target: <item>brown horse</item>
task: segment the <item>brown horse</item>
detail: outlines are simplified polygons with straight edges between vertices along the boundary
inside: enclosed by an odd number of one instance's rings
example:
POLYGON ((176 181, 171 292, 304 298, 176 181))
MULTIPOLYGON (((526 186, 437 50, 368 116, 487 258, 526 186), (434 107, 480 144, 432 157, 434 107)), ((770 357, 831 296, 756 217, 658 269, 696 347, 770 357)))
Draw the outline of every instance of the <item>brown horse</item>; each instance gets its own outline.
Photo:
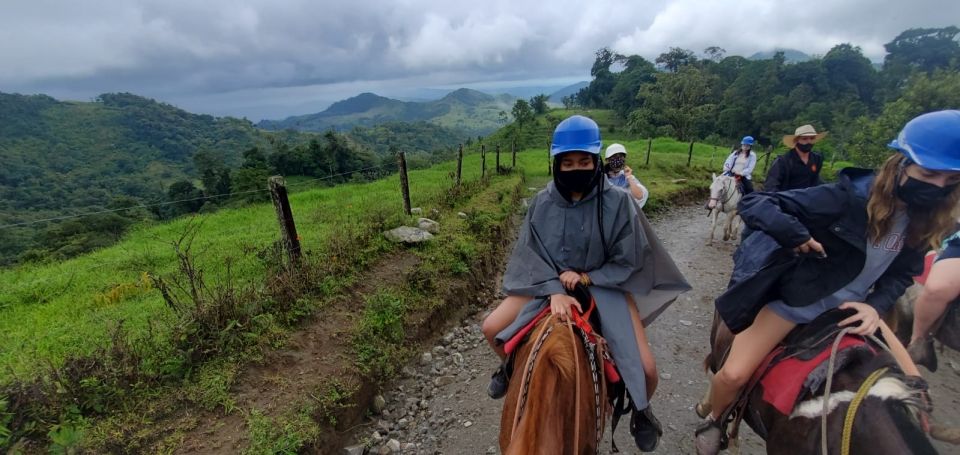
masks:
POLYGON ((607 401, 600 349, 597 349, 592 367, 583 339, 574 325, 547 316, 532 330, 529 340, 518 348, 514 361, 514 371, 504 403, 499 440, 501 451, 505 455, 556 454, 596 454, 607 413, 607 401))
MULTIPOLYGON (((906 385, 894 359, 886 353, 877 355, 861 350, 853 354, 844 365, 835 372, 829 398, 824 398, 822 389, 816 397, 800 397, 791 416, 784 415, 763 400, 763 387, 758 383, 748 394, 746 407, 742 412, 743 418, 754 431, 767 441, 767 454, 812 454, 821 452, 821 415, 824 399, 828 401, 827 436, 829 453, 840 453, 844 420, 854 396, 868 376, 882 367, 893 373, 884 374, 869 390, 855 414, 849 446, 849 454, 858 455, 933 454, 937 453, 918 422, 918 413, 923 403, 918 391, 906 385)), ((706 358, 705 365, 711 371, 718 371, 733 339, 733 335, 715 312, 711 338, 712 351, 706 358)), ((708 393, 697 407, 698 414, 704 415, 709 412, 708 393)), ((736 443, 736 423, 730 430, 732 445, 736 443)))

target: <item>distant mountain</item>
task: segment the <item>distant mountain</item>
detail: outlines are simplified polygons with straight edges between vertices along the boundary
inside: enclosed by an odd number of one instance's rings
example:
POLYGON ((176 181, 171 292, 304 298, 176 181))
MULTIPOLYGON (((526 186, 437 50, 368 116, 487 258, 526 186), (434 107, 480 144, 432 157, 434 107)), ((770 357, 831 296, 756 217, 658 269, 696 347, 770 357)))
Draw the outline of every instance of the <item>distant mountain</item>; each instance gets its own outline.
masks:
POLYGON ((784 52, 785 62, 792 63, 802 62, 810 60, 812 57, 801 51, 793 49, 773 49, 775 50, 758 52, 750 56, 748 60, 760 60, 771 59, 776 52, 784 52))
POLYGON ((575 94, 583 88, 589 86, 590 82, 588 81, 582 81, 560 89, 550 94, 549 102, 558 104, 562 103, 562 97, 569 96, 575 94))
POLYGON ((564 87, 560 85, 546 85, 544 86, 533 86, 511 87, 500 88, 487 90, 483 90, 484 92, 492 94, 506 94, 518 98, 528 99, 540 94, 550 94, 564 87))
POLYGON ((364 93, 335 103, 322 112, 305 115, 289 117, 283 120, 263 120, 256 126, 269 130, 279 130, 290 129, 304 131, 349 130, 357 126, 370 127, 390 122, 426 122, 456 130, 466 135, 480 134, 485 135, 500 127, 499 114, 502 111, 510 112, 514 99, 509 96, 494 96, 475 90, 462 88, 451 92, 437 100, 422 102, 402 101, 384 97, 371 93, 364 93))

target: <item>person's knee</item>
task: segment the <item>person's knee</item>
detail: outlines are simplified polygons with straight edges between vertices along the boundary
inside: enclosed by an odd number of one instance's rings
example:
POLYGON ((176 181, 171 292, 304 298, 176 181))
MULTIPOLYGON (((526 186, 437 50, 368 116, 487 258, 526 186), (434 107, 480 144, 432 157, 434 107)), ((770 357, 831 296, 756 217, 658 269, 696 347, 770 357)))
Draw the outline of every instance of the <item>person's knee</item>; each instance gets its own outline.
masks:
POLYGON ((715 376, 715 380, 721 382, 729 387, 740 388, 744 386, 750 378, 753 372, 751 371, 745 371, 741 369, 724 366, 715 376))
POLYGON ((502 329, 499 325, 496 317, 492 314, 485 318, 481 326, 481 330, 484 335, 488 340, 492 340, 502 329))

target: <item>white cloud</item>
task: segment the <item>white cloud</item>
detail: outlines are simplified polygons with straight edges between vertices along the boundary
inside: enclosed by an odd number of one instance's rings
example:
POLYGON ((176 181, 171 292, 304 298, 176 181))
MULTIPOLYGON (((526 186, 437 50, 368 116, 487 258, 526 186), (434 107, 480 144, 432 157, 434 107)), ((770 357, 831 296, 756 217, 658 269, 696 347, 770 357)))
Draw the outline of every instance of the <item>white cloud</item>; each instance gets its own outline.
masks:
POLYGON ((508 56, 518 51, 532 31, 529 25, 523 18, 508 14, 489 17, 477 14, 471 14, 461 21, 452 20, 430 13, 417 33, 406 40, 391 38, 390 49, 408 68, 453 68, 466 65, 502 65, 508 56))
MULTIPOLYGON (((908 27, 939 27, 960 21, 960 0, 781 0, 656 0, 641 2, 626 0, 557 0, 547 3, 530 0, 489 0, 478 4, 435 0, 204 0, 104 0, 90 3, 61 0, 32 0, 28 2, 7 2, 0 20, 0 90, 72 95, 83 100, 108 91, 131 91, 165 99, 202 99, 219 104, 207 110, 221 112, 230 93, 242 95, 252 107, 257 93, 270 93, 270 89, 325 86, 338 88, 391 86, 386 80, 413 86, 444 85, 502 79, 567 77, 588 72, 596 50, 607 45, 622 53, 637 53, 651 59, 675 45, 699 52, 714 44, 733 54, 745 55, 782 46, 820 55, 843 41, 858 45, 871 59, 882 59, 883 44, 908 27)), ((315 90, 289 90, 312 97, 315 90)), ((264 105, 276 102, 265 98, 264 105)))

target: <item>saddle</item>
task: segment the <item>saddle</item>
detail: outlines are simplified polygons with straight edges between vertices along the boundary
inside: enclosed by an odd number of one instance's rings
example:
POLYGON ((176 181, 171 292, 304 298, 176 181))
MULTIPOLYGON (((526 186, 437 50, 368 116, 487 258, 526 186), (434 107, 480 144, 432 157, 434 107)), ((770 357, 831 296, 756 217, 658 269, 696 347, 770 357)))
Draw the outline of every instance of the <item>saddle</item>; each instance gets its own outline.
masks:
MULTIPOLYGON (((596 343, 602 335, 599 315, 595 310, 595 303, 587 287, 579 283, 573 291, 567 291, 568 295, 574 297, 583 308, 587 308, 582 318, 575 318, 575 323, 586 335, 591 343, 596 343)), ((526 325, 515 333, 504 345, 504 350, 508 355, 505 363, 506 371, 512 371, 512 366, 514 354, 517 348, 527 341, 534 327, 551 312, 548 306, 542 310, 526 325)), ((603 360, 603 366, 606 379, 611 384, 616 384, 620 382, 620 375, 611 357, 605 356, 603 360)))
MULTIPOLYGON (((833 343, 837 334, 843 329, 836 324, 851 315, 853 311, 833 310, 825 313, 809 324, 799 326, 789 333, 781 344, 766 357, 754 374, 737 403, 738 415, 742 415, 742 411, 746 407, 749 395, 758 384, 763 386, 763 399, 783 415, 790 415, 799 399, 818 393, 831 373, 829 369, 829 360, 833 343)), ((846 334, 840 342, 835 360, 834 372, 839 370, 855 359, 865 351, 873 352, 873 348, 861 337, 846 334)), ((766 437, 765 430, 761 428, 755 428, 761 437, 766 437)), ((752 419, 757 423, 761 419, 752 419)))

